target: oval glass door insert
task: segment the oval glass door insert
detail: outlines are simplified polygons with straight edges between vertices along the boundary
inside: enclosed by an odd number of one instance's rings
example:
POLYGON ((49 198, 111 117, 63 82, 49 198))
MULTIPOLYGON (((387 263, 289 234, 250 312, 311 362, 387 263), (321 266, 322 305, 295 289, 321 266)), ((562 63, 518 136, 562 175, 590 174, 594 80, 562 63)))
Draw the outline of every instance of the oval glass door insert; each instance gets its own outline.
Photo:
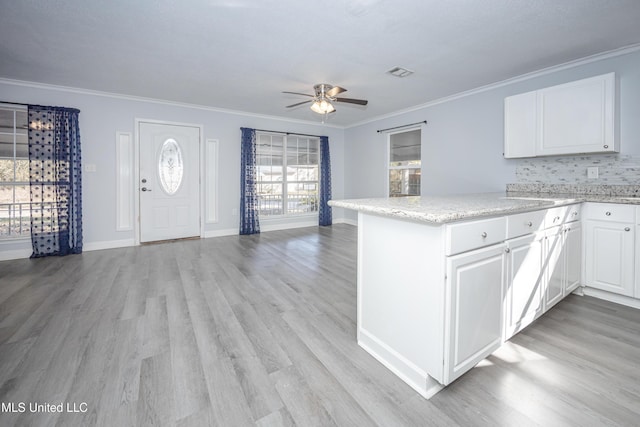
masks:
POLYGON ((158 165, 158 172, 160 180, 160 183, 164 192, 169 195, 175 194, 180 187, 183 177, 184 169, 182 155, 182 151, 176 140, 170 138, 164 142, 160 150, 158 165))

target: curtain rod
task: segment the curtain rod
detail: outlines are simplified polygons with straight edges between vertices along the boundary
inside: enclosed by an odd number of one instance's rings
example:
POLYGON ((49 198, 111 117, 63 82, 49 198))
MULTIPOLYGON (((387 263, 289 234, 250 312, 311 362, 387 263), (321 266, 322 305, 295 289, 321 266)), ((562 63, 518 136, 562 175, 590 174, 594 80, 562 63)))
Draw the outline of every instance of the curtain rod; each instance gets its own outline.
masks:
POLYGON ((0 104, 5 104, 16 105, 21 106, 28 107, 29 104, 13 102, 5 101, 0 101, 0 104))
POLYGON ((425 119, 424 121, 408 124, 400 126, 393 127, 379 130, 376 131, 379 133, 391 130, 407 127, 419 124, 427 124, 427 122, 425 119))
POLYGON ((271 130, 259 129, 255 129, 253 130, 264 132, 274 133, 288 135, 306 136, 311 137, 317 137, 319 138, 323 136, 319 135, 315 135, 299 133, 291 132, 275 131, 271 130))
POLYGON ((17 103, 19 102, 2 101, 0 99, 0 105, 3 104, 20 106, 27 107, 27 109, 31 106, 43 108, 52 109, 50 108, 60 109, 71 112, 76 112, 80 113, 80 110, 75 108, 65 107, 58 107, 46 106, 35 104, 17 103))

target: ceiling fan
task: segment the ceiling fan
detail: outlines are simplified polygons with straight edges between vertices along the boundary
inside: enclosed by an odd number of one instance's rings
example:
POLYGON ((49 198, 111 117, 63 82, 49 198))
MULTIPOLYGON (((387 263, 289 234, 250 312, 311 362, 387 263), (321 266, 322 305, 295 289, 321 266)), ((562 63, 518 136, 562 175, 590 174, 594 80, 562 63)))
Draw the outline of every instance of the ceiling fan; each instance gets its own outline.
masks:
POLYGON ((310 109, 317 113, 326 115, 335 111, 335 108, 332 103, 335 102, 339 102, 355 104, 364 106, 368 104, 367 100, 348 98, 338 97, 339 94, 346 91, 344 88, 323 83, 314 85, 315 96, 303 93, 284 91, 282 92, 285 93, 311 97, 312 99, 286 106, 286 108, 293 108, 308 103, 312 103, 310 109))

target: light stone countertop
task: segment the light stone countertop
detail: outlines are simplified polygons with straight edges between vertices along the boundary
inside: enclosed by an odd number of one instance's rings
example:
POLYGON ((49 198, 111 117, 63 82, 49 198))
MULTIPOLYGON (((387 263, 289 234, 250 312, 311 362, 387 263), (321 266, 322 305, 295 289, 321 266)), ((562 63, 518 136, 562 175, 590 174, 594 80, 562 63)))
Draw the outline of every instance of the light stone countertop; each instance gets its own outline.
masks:
POLYGON ((501 192, 440 196, 414 196, 406 197, 333 200, 329 201, 330 206, 354 210, 381 215, 434 224, 439 224, 482 217, 504 215, 584 202, 620 203, 640 205, 640 197, 626 197, 602 195, 578 194, 549 194, 501 192))

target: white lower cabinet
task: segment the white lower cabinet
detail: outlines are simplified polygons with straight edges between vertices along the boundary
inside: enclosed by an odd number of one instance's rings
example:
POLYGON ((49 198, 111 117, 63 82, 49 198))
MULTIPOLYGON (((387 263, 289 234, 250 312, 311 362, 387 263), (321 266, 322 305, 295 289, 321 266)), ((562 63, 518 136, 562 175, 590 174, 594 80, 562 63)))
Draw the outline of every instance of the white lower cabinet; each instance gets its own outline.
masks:
POLYGON ((565 263, 566 251, 563 227, 554 227, 546 231, 544 243, 545 261, 544 300, 545 310, 551 307, 561 300, 565 294, 565 281, 566 270, 565 263))
POLYGON ((585 227, 586 251, 585 255, 586 277, 586 286, 626 296, 633 296, 634 290, 634 253, 635 239, 634 224, 608 221, 592 220, 586 220, 585 227))
POLYGON ((580 283, 581 238, 579 224, 579 204, 519 214, 436 225, 427 224, 362 212, 358 214, 357 334, 358 344, 424 396, 428 398, 455 380, 497 349, 504 341, 525 327, 580 283))
POLYGON ((505 245, 501 244, 453 256, 447 257, 447 275, 449 282, 447 289, 445 306, 450 308, 449 315, 445 325, 445 335, 449 340, 445 356, 448 366, 445 370, 445 384, 448 384, 470 369, 500 346, 502 342, 502 306, 505 272, 505 245))
POLYGON ((544 310, 546 311, 579 286, 581 279, 582 253, 582 234, 580 222, 574 222, 547 230, 545 237, 545 289, 544 310))
POLYGON ((632 205, 599 203, 586 203, 584 210, 584 225, 585 251, 584 255, 585 265, 585 285, 590 288, 630 297, 634 296, 635 233, 636 213, 636 207, 632 205))
POLYGON ((542 313, 543 307, 544 278, 543 247, 543 233, 537 233, 507 241, 506 251, 508 260, 506 267, 507 275, 504 310, 505 308, 505 339, 509 338, 529 324, 542 313))
POLYGON ((563 249, 565 261, 564 284, 564 295, 568 295, 581 285, 582 259, 582 249, 583 247, 581 222, 566 224, 563 230, 564 234, 563 236, 564 240, 563 249))

